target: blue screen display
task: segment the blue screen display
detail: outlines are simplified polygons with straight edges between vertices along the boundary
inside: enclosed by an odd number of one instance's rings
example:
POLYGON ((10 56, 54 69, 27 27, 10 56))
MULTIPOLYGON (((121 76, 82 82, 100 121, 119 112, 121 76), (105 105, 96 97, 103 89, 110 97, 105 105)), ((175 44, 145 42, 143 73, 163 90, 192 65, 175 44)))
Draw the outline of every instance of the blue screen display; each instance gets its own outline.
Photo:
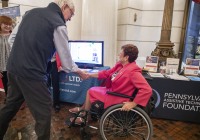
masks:
POLYGON ((73 61, 81 68, 85 68, 102 67, 103 65, 103 60, 104 42, 102 41, 74 41, 70 40, 69 42, 69 46, 71 53, 73 61))

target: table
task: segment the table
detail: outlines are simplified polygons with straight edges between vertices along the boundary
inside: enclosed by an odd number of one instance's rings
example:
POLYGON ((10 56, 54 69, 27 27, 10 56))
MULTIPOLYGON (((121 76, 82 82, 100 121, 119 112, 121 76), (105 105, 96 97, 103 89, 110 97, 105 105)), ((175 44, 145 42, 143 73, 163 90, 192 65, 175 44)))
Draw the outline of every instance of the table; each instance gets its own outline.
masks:
MULTIPOLYGON (((91 87, 98 86, 100 86, 102 84, 103 80, 99 80, 96 78, 90 78, 86 80, 81 80, 81 78, 75 73, 69 73, 61 72, 60 75, 60 101, 65 102, 80 104, 83 104, 85 100, 87 90, 91 87)), ((106 66, 104 67, 95 68, 94 71, 99 70, 97 71, 109 69, 111 67, 106 66)))
POLYGON ((156 107, 153 112, 152 117, 159 118, 169 119, 173 120, 186 121, 191 122, 200 123, 200 82, 196 81, 186 81, 176 80, 164 78, 153 78, 153 80, 148 80, 149 83, 153 89, 153 91, 156 101, 156 107))

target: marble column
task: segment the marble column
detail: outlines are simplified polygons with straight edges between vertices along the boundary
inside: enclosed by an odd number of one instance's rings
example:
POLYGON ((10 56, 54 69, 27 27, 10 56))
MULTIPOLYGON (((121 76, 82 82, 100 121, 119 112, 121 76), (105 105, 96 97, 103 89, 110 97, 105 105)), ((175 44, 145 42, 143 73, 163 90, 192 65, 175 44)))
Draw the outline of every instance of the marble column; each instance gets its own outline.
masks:
POLYGON ((160 41, 155 45, 157 45, 155 49, 152 53, 151 55, 155 56, 159 56, 159 60, 164 61, 167 59, 165 58, 171 58, 175 57, 173 49, 174 43, 173 43, 170 41, 171 33, 172 22, 173 14, 174 0, 165 0, 165 5, 163 15, 162 27, 160 41))

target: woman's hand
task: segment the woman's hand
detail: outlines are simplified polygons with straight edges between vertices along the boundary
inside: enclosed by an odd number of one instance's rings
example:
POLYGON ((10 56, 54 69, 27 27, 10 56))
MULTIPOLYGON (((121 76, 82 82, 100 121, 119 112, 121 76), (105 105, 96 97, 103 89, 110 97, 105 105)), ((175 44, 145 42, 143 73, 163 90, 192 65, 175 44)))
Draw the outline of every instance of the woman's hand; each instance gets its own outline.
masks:
POLYGON ((80 77, 84 80, 90 78, 89 74, 88 73, 81 70, 78 70, 77 72, 80 77))
POLYGON ((124 104, 121 109, 123 111, 128 111, 137 106, 138 105, 134 102, 124 102, 124 104))
POLYGON ((98 78, 98 72, 96 73, 88 73, 89 77, 89 78, 94 77, 94 78, 98 78))

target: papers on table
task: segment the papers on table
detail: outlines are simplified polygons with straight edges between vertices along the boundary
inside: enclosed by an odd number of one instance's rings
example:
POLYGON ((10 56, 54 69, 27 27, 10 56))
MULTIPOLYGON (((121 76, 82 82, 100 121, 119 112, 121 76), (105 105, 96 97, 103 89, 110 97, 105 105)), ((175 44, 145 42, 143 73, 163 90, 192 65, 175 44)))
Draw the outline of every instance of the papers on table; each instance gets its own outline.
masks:
POLYGON ((186 77, 181 75, 175 74, 171 75, 166 75, 166 77, 172 79, 177 80, 181 80, 188 81, 190 80, 186 77))
POLYGON ((181 75, 176 74, 170 75, 166 75, 164 76, 163 74, 159 73, 154 73, 148 72, 148 75, 152 77, 153 78, 165 78, 165 77, 170 79, 179 80, 189 81, 189 78, 186 77, 181 75))
POLYGON ((188 78, 192 81, 200 81, 200 77, 192 76, 185 76, 188 78))
POLYGON ((160 73, 154 73, 148 72, 148 74, 152 77, 164 78, 164 76, 160 73))

